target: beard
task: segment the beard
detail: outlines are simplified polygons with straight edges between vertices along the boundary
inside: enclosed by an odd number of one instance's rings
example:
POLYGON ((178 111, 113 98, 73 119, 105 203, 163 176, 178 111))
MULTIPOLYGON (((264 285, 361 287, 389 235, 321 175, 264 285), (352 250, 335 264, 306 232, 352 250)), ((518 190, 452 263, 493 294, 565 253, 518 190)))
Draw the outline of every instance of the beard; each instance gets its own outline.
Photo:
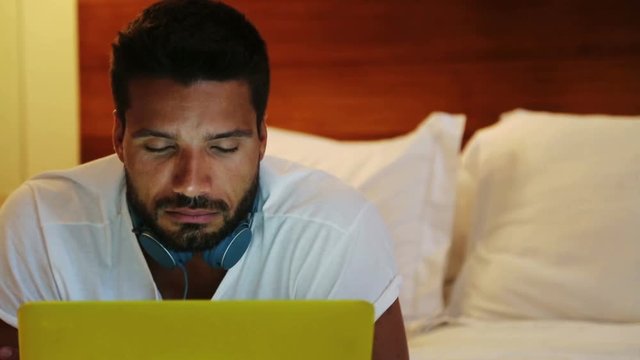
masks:
POLYGON ((126 194, 129 205, 135 213, 142 221, 142 227, 151 231, 155 238, 167 248, 176 251, 200 252, 212 249, 233 232, 241 223, 247 219, 252 210, 259 186, 258 171, 249 187, 245 191, 233 214, 228 204, 220 199, 213 199, 205 196, 189 197, 179 193, 158 199, 152 206, 152 212, 145 206, 131 180, 127 171, 125 169, 125 176, 127 189, 126 194), (209 224, 181 223, 176 230, 163 229, 159 224, 158 218, 163 209, 171 207, 186 207, 190 209, 200 209, 211 210, 221 213, 223 220, 223 224, 218 230, 210 231, 206 229, 209 224))

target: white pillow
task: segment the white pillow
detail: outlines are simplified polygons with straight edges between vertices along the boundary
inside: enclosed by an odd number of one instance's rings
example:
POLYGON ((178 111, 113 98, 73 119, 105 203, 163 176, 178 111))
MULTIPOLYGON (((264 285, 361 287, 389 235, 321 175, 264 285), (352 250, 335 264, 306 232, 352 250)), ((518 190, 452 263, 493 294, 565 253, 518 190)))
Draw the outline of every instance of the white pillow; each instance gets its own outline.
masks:
POLYGON ((461 170, 459 195, 466 208, 460 209, 457 217, 469 219, 466 234, 468 242, 468 255, 454 290, 451 307, 452 315, 486 319, 572 319, 621 322, 640 322, 640 117, 619 117, 599 115, 570 115, 517 110, 504 115, 498 124, 477 133, 464 151, 461 170))
POLYGON ((425 325, 442 312, 442 284, 447 251, 450 245, 455 197, 455 184, 460 144, 464 126, 464 116, 433 112, 414 132, 396 138, 373 141, 340 141, 269 127, 267 154, 287 159, 331 173, 362 192, 364 196, 376 205, 392 234, 396 259, 403 282, 400 298, 402 308, 408 329, 425 325))

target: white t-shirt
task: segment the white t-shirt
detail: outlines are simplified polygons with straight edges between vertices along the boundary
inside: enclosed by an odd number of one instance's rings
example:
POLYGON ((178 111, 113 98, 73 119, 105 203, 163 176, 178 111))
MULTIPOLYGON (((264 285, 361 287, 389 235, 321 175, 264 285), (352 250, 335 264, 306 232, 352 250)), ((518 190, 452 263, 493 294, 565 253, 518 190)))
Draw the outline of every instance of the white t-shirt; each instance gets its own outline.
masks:
MULTIPOLYGON (((16 312, 23 302, 42 300, 116 300, 161 299, 132 228, 131 218, 127 209, 123 166, 115 154, 69 170, 45 173, 26 182, 11 195, 0 210, 0 319, 13 326, 17 325, 16 312)), ((358 193, 329 175, 282 160, 268 157, 262 161, 260 169, 260 203, 252 224, 253 237, 249 247, 239 262, 229 270, 212 299, 361 299, 374 303, 376 319, 398 298, 400 282, 392 256, 390 237, 377 210, 358 193)))

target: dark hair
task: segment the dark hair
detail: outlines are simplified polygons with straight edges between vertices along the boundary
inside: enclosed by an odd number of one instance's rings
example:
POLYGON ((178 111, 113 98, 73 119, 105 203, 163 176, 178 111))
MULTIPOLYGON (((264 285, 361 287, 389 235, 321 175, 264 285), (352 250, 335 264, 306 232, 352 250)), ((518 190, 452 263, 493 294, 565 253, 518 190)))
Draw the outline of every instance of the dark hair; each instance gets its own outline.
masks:
POLYGON ((213 80, 217 81, 242 80, 248 83, 251 95, 251 101, 257 116, 258 132, 265 112, 269 93, 270 75, 266 44, 255 27, 240 12, 220 2, 205 0, 165 0, 153 4, 136 17, 124 30, 120 32, 112 45, 112 52, 110 73, 112 92, 117 114, 125 122, 124 115, 129 106, 128 86, 132 79, 141 77, 168 78, 183 84, 188 85, 199 80, 213 80))

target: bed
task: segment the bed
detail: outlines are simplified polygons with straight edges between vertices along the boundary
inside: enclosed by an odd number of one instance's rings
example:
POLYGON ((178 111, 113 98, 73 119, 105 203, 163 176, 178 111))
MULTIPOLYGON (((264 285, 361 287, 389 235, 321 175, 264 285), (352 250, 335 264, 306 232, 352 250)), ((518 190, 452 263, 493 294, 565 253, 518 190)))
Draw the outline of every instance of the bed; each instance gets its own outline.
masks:
POLYGON ((499 122, 476 133, 460 155, 459 149, 466 117, 444 113, 432 113, 416 130, 396 138, 374 141, 338 141, 274 128, 270 129, 271 145, 266 152, 330 172, 360 190, 379 208, 392 233, 396 258, 403 280, 401 298, 412 359, 640 359, 640 241, 640 190, 637 185, 640 175, 640 116, 580 115, 516 110, 503 114, 499 122))
MULTIPOLYGON (((380 211, 391 231, 398 268, 404 280, 401 299, 412 359, 640 359, 640 118, 640 2, 558 1, 517 2, 417 1, 313 0, 272 2, 241 0, 229 2, 247 13, 262 31, 269 45, 273 69, 273 88, 268 112, 269 136, 268 155, 283 157, 330 172, 361 191, 380 211)), ((118 28, 150 1, 118 1, 79 0, 82 109, 82 160, 86 161, 111 153, 111 102, 106 74, 108 45, 118 28)))

